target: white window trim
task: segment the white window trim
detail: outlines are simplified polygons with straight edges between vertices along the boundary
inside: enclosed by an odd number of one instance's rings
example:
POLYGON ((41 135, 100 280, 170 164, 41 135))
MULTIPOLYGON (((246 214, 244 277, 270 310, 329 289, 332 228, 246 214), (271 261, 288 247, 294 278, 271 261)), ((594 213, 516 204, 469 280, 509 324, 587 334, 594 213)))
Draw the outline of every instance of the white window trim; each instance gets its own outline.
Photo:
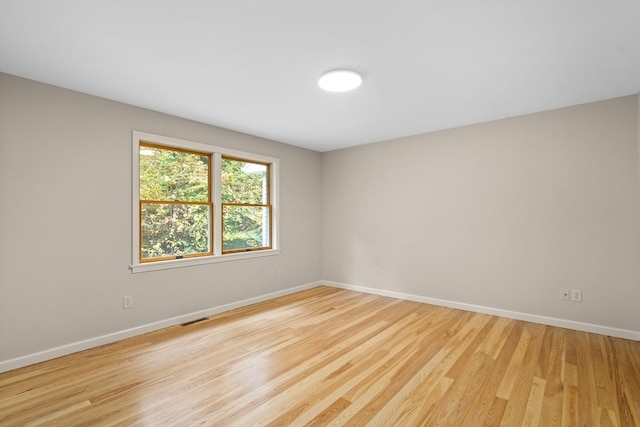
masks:
POLYGON ((138 131, 132 131, 132 261, 130 268, 133 273, 183 267, 277 255, 281 253, 279 246, 279 212, 278 205, 279 159, 262 155, 195 142, 138 131), (139 213, 139 148, 142 141, 172 147, 212 154, 212 186, 214 210, 213 215, 214 238, 212 243, 214 255, 191 258, 176 259, 143 263, 139 263, 139 244, 140 240, 139 213), (236 253, 222 254, 222 245, 219 237, 222 231, 221 214, 221 195, 219 190, 221 179, 220 165, 222 156, 226 156, 261 162, 270 164, 270 183, 272 212, 271 249, 236 253))

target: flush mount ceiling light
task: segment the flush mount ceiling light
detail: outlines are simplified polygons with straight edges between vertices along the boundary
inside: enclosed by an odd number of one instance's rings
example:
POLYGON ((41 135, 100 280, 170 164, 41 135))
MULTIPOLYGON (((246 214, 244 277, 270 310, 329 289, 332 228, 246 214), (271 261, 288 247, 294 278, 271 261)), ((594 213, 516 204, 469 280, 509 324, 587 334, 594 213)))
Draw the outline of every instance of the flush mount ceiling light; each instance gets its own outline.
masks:
POLYGON ((362 77, 357 72, 349 70, 333 70, 323 74, 318 83, 320 87, 324 90, 332 92, 343 92, 352 90, 361 85, 362 77))

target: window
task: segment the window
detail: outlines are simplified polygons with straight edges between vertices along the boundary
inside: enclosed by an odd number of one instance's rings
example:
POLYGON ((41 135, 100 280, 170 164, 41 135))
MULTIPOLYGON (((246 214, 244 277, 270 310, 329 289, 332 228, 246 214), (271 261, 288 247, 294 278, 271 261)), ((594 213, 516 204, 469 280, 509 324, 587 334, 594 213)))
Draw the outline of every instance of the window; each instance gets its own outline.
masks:
POLYGON ((133 161, 132 270, 136 272, 277 254, 277 216, 276 193, 278 160, 270 157, 133 131, 133 161))
POLYGON ((140 263, 168 259, 177 259, 193 256, 212 255, 212 227, 211 172, 210 174, 211 155, 207 153, 192 152, 178 149, 153 145, 145 142, 139 145, 140 235, 140 263))
POLYGON ((270 233, 271 213, 269 185, 269 165, 238 159, 223 157, 221 169, 222 216, 223 228, 222 232, 223 248, 223 253, 270 248, 270 233))

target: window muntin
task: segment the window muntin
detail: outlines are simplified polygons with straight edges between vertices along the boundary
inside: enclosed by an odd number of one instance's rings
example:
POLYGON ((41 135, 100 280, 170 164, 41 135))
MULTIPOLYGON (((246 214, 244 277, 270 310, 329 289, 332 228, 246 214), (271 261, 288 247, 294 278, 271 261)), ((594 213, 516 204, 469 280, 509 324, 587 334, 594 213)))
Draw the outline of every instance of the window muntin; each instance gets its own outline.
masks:
POLYGON ((267 249, 271 248, 271 228, 272 209, 270 201, 270 164, 229 157, 224 156, 221 160, 222 241, 222 252, 227 253, 267 249))
POLYGON ((139 145, 139 196, 140 229, 139 262, 146 262, 188 257, 212 255, 212 218, 213 206, 211 196, 211 154, 203 153, 145 143, 139 145))

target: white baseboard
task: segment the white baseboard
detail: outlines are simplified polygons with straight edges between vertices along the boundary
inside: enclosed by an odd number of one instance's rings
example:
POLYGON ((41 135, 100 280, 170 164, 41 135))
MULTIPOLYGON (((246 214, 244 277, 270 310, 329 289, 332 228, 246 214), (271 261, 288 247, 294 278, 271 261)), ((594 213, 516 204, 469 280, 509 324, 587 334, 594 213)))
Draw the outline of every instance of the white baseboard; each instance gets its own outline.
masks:
POLYGON ((324 281, 320 283, 333 287, 395 298, 475 312, 494 315, 502 317, 559 327, 581 331, 640 341, 640 331, 628 330, 587 323, 532 314, 512 311, 446 300, 432 298, 416 295, 362 286, 352 285, 328 281, 324 281))
POLYGON ((470 304, 438 299, 392 291, 328 281, 319 281, 227 304, 155 322, 108 334, 72 343, 0 362, 0 372, 4 372, 117 341, 127 338, 227 311, 324 285, 366 293, 453 308, 537 323, 633 340, 640 341, 640 331, 628 330, 556 318, 487 307, 470 304))
POLYGON ((163 320, 104 335, 68 344, 0 362, 0 373, 52 359, 80 351, 92 348, 134 336, 198 319, 242 307, 268 300, 316 287, 324 282, 315 282, 307 284, 223 305, 163 320))

